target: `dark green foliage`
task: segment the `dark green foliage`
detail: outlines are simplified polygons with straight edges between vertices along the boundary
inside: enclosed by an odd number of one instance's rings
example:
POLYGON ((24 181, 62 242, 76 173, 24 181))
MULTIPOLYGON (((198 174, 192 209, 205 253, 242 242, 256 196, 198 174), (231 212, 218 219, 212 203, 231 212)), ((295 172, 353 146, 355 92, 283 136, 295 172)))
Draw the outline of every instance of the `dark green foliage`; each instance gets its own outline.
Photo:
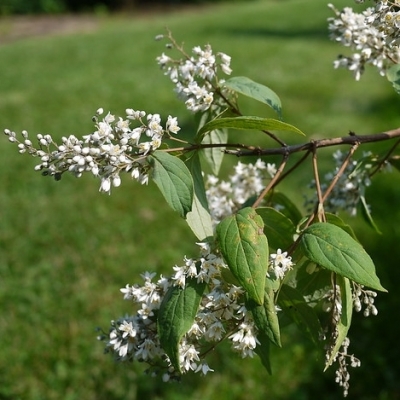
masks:
MULTIPOLYGON (((42 14, 68 12, 89 12, 102 9, 113 11, 129 10, 165 6, 169 7, 183 5, 222 2, 228 0, 138 0, 2 0, 0 3, 0 15, 21 14, 42 14)), ((242 0, 234 0, 237 2, 242 0)))

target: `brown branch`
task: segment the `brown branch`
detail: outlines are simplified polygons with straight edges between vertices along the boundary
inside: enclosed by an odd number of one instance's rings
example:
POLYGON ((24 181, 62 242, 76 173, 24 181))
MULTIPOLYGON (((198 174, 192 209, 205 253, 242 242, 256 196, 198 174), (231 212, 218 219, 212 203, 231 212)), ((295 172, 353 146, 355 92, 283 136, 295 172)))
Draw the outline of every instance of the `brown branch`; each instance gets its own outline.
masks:
POLYGON ((334 177, 329 186, 325 192, 322 198, 322 202, 325 202, 328 197, 332 191, 338 181, 343 174, 350 162, 352 156, 353 156, 359 145, 359 143, 355 143, 350 150, 348 154, 342 164, 339 170, 334 177))
POLYGON ((370 172, 369 176, 370 178, 378 172, 383 166, 394 152, 400 143, 400 139, 398 139, 392 147, 387 153, 380 161, 374 170, 370 172))
POLYGON ((400 137, 400 128, 380 133, 367 135, 351 135, 343 137, 316 140, 301 144, 294 145, 278 148, 267 149, 243 150, 225 150, 225 153, 235 155, 239 157, 244 156, 250 156, 255 155, 259 156, 282 155, 305 151, 312 151, 313 148, 317 149, 327 147, 341 145, 348 145, 363 144, 388 140, 398 137, 400 137))
POLYGON ((162 151, 171 152, 187 152, 204 149, 205 148, 221 148, 227 154, 234 155, 238 157, 247 156, 256 156, 289 155, 293 153, 306 151, 307 153, 311 152, 315 149, 340 145, 348 145, 353 146, 356 144, 363 144, 377 142, 394 139, 395 138, 400 138, 400 128, 396 128, 385 132, 367 135, 358 135, 352 134, 348 136, 342 137, 314 140, 306 143, 276 148, 263 149, 257 146, 252 146, 238 143, 234 144, 233 143, 197 144, 191 144, 187 146, 165 149, 162 151), (227 150, 223 148, 234 148, 237 150, 227 150))

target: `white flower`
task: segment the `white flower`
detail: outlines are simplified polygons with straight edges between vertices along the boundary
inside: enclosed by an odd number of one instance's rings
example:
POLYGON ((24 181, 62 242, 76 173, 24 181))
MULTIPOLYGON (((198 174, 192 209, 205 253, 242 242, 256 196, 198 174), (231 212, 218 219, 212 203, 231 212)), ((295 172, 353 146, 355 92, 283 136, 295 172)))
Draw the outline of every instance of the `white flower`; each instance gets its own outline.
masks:
POLYGON ((176 134, 181 128, 178 125, 177 118, 175 117, 171 117, 169 114, 168 119, 166 124, 166 128, 168 131, 176 134))
POLYGON ((102 191, 110 194, 111 185, 111 181, 109 177, 104 177, 101 182, 100 191, 102 191))
POLYGON ((277 249, 277 253, 270 254, 270 268, 278 279, 283 279, 283 276, 284 278, 286 272, 291 269, 293 265, 294 265, 290 256, 288 258, 287 253, 286 251, 282 253, 281 249, 277 249))
POLYGON ((135 337, 137 332, 136 331, 133 327, 132 322, 128 322, 124 320, 122 324, 119 326, 119 330, 123 332, 122 337, 124 338, 128 336, 131 337, 135 337))
POLYGON ((266 181, 276 173, 276 169, 275 164, 270 164, 266 165, 264 161, 258 159, 255 164, 245 164, 239 161, 234 168, 235 173, 229 176, 229 181, 221 181, 216 177, 212 175, 207 175, 205 185, 208 202, 211 216, 215 225, 225 217, 232 214, 236 211, 240 209, 243 204, 251 198, 260 194, 264 188, 266 181))

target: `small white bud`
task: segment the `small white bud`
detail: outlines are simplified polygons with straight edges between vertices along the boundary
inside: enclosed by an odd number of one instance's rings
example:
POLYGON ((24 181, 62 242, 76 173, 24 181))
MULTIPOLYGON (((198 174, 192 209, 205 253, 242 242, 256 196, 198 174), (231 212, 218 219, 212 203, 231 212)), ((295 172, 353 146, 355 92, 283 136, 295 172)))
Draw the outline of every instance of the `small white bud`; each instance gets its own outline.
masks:
POLYGON ((119 187, 121 183, 121 179, 119 175, 117 175, 113 177, 112 185, 115 187, 119 187))
POLYGON ((108 192, 110 192, 111 184, 110 178, 103 178, 101 182, 101 185, 99 191, 108 192))

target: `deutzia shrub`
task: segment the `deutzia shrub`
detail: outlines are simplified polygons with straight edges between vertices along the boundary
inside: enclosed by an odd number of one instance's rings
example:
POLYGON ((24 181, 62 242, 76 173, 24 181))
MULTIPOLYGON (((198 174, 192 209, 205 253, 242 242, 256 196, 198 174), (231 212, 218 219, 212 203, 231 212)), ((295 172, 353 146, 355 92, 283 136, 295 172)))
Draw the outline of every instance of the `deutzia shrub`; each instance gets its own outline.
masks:
MULTIPOLYGON (((281 330, 289 323, 295 324, 325 356, 325 369, 336 364, 336 381, 347 396, 350 377, 348 367, 360 367, 360 361, 348 352, 350 342, 348 336, 354 309, 367 317, 378 313, 375 301, 378 291, 385 292, 371 259, 357 239, 342 211, 354 216, 360 207, 371 228, 376 229, 366 198, 366 189, 378 174, 392 166, 398 168, 398 149, 400 129, 364 136, 353 134, 336 138, 325 138, 287 145, 279 136, 282 130, 304 138, 302 130, 282 120, 282 106, 278 95, 268 87, 245 77, 231 77, 230 56, 219 51, 215 52, 210 44, 193 47, 189 54, 168 31, 156 39, 167 40, 167 50, 157 58, 157 64, 174 85, 174 91, 191 113, 197 114, 198 130, 181 136, 177 119, 167 113, 151 113, 128 108, 122 118, 99 109, 93 118, 95 130, 81 137, 69 136, 56 143, 50 135, 37 135, 33 141, 25 130, 20 136, 7 128, 4 133, 20 152, 36 157, 39 161, 35 169, 58 180, 67 172, 79 178, 86 173, 100 179, 100 191, 110 193, 112 187, 120 186, 122 173, 126 173, 142 184, 154 180, 170 207, 185 220, 196 238, 199 251, 171 268, 170 276, 158 276, 152 271, 141 274, 141 283, 127 284, 121 291, 124 299, 133 303, 133 314, 115 319, 99 338, 105 342, 105 347, 119 362, 146 362, 150 374, 161 376, 164 381, 175 380, 190 372, 206 375, 219 366, 208 364, 207 355, 221 342, 227 341, 240 358, 259 356, 267 371, 271 372, 270 347, 281 347, 281 330), (307 200, 307 209, 300 209, 292 199, 293 192, 285 192, 280 185, 307 159, 311 159, 309 171, 313 196, 307 200), (269 139, 268 147, 262 148, 251 142, 233 143, 228 140, 231 129, 256 131, 269 139), (276 118, 242 115, 238 98, 257 100, 276 113, 276 118), (332 170, 321 179, 317 161, 320 148, 340 145, 342 149, 334 152, 332 170), (225 156, 250 157, 254 162, 239 161, 227 177, 220 176, 220 168, 225 156), (385 140, 394 142, 382 153, 356 153, 363 144, 385 140), (270 156, 281 158, 279 162, 268 162, 270 156)), ((376 6, 358 15, 349 8, 339 11, 333 8, 336 17, 329 20, 331 38, 356 51, 353 55, 335 62, 335 66, 346 66, 359 78, 366 64, 375 65, 381 74, 386 74, 397 90, 396 71, 388 67, 398 62, 398 23, 400 19, 399 2, 376 1, 376 6)))

